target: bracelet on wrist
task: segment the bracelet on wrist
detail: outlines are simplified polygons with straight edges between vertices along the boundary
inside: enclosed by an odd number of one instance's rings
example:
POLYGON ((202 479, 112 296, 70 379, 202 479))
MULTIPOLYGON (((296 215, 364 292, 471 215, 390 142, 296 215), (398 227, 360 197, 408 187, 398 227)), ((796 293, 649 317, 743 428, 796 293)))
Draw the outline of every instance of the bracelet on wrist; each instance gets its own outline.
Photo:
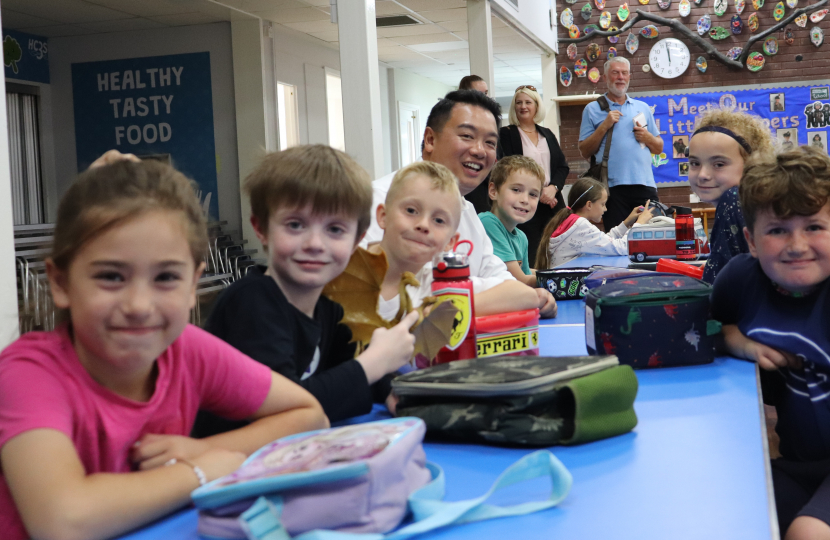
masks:
POLYGON ((165 461, 165 466, 171 466, 177 463, 181 463, 187 465, 191 467, 199 482, 199 485, 202 486, 208 482, 207 477, 203 470, 200 467, 188 460, 182 459, 172 458, 166 462, 165 461))

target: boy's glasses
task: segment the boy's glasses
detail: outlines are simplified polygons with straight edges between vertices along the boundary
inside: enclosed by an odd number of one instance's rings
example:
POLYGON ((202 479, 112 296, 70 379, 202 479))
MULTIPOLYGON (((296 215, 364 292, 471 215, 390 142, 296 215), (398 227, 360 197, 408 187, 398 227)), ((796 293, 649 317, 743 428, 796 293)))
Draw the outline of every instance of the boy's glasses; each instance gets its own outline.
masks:
POLYGON ((527 89, 537 92, 537 90, 534 86, 530 85, 524 85, 517 87, 514 93, 518 92, 523 89, 527 89))

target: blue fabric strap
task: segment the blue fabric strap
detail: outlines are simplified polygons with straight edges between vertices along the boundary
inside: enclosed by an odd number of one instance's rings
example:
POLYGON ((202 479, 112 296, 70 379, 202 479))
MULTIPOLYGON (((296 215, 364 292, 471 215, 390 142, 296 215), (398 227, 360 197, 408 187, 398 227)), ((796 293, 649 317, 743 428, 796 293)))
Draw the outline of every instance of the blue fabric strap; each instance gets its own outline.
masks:
MULTIPOLYGON (((441 527, 502 517, 528 514, 555 506, 564 499, 572 486, 572 476, 558 459, 549 451, 541 450, 530 454, 522 458, 505 470, 486 493, 480 497, 463 501, 447 502, 443 501, 445 482, 443 471, 438 465, 427 463, 433 477, 432 481, 409 496, 409 507, 415 522, 388 534, 360 534, 323 530, 310 531, 297 536, 294 540, 404 540, 441 527), (547 500, 528 502, 507 507, 485 504, 486 500, 498 490, 523 481, 546 476, 551 479, 551 491, 547 500)), ((271 496, 259 498, 239 519, 250 540, 293 540, 280 521, 283 505, 281 497, 271 496)))

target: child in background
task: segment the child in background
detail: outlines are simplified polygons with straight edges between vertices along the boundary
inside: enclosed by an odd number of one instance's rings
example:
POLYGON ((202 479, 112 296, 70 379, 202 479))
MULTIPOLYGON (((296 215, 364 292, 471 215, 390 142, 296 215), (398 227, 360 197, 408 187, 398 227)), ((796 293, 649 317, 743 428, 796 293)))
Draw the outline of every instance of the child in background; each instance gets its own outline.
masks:
MULTIPOLYGON (((296 147, 268 155, 243 183, 252 208, 251 223, 268 256, 268 266, 252 268, 247 275, 222 293, 208 319, 206 329, 251 357, 303 386, 319 401, 331 422, 370 412, 373 402, 384 402, 392 387, 386 378, 378 386, 373 385, 408 362, 414 352, 414 338, 408 330, 417 321, 418 313, 411 314, 393 328, 376 330, 367 350, 355 358, 350 329, 339 323, 343 316, 342 306, 321 296, 322 288, 344 270, 370 222, 372 191, 369 175, 346 154, 322 145, 296 147)), ((224 431, 234 426, 212 415, 200 414, 194 434, 200 436, 224 431)))
POLYGON ((280 436, 328 426, 321 409, 309 393, 202 330, 187 324, 207 245, 206 223, 190 181, 172 168, 157 162, 120 161, 84 172, 65 194, 59 206, 52 255, 45 263, 56 307, 67 311, 68 322, 51 332, 28 332, 0 353, 0 443, 3 475, 0 484, 0 530, 4 539, 43 538, 108 538, 138 527, 189 503, 192 489, 238 469, 246 455, 280 436), (202 441, 187 438, 199 407, 237 418, 254 420, 248 427, 202 441))
POLYGON ((606 186, 594 179, 585 176, 574 183, 568 195, 568 206, 556 214, 548 224, 543 232, 543 240, 537 252, 536 261, 538 268, 552 268, 583 255, 615 256, 628 255, 627 232, 636 223, 646 224, 653 217, 647 202, 645 206, 636 207, 625 220, 606 234, 600 231, 593 223, 600 223, 605 212, 608 193, 606 186))
POLYGON ((704 268, 703 280, 713 284, 717 275, 730 259, 736 255, 749 252, 743 232, 744 226, 738 195, 738 188, 746 160, 751 156, 764 156, 772 153, 772 138, 769 130, 759 118, 740 112, 714 108, 701 117, 689 145, 689 181, 692 189, 702 201, 717 205, 710 238, 710 256, 704 268))
POLYGON ((393 320, 400 307, 399 286, 403 272, 411 272, 420 283, 419 287, 408 285, 407 290, 414 308, 420 306, 424 297, 431 296, 432 270, 431 263, 434 257, 443 251, 451 250, 458 239, 456 231, 461 217, 461 198, 456 179, 447 167, 433 162, 421 161, 402 168, 394 176, 384 204, 377 207, 377 221, 384 234, 381 242, 369 246, 368 251, 375 253, 385 252, 388 267, 379 298, 378 313, 385 321, 393 320))
POLYGON ((544 172, 534 159, 519 155, 505 157, 498 161, 491 173, 488 189, 488 194, 492 202, 491 211, 480 213, 479 217, 493 245, 494 252, 506 265, 511 274, 518 280, 531 287, 536 287, 535 270, 530 269, 527 259, 528 245, 527 235, 516 226, 528 221, 535 215, 544 181, 544 172))
POLYGON ((714 284, 711 301, 713 317, 722 322, 726 347, 731 355, 756 361, 760 367, 764 400, 777 408, 781 458, 772 461, 772 473, 779 525, 788 540, 830 538, 830 372, 830 335, 827 331, 830 317, 830 157, 817 149, 805 146, 774 156, 772 162, 756 162, 745 169, 740 188, 740 200, 746 225, 745 232, 750 254, 736 254, 723 269, 714 284))

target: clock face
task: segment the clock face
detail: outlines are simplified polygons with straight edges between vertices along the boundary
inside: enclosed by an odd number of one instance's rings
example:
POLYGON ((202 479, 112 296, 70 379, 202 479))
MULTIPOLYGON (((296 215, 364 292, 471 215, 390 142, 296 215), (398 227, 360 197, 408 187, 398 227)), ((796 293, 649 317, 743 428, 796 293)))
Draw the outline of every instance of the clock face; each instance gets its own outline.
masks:
POLYGON ((674 38, 668 38, 659 41, 653 46, 649 54, 649 63, 654 73, 663 78, 669 79, 678 77, 684 73, 690 64, 690 54, 689 50, 685 44, 679 40, 674 38))

